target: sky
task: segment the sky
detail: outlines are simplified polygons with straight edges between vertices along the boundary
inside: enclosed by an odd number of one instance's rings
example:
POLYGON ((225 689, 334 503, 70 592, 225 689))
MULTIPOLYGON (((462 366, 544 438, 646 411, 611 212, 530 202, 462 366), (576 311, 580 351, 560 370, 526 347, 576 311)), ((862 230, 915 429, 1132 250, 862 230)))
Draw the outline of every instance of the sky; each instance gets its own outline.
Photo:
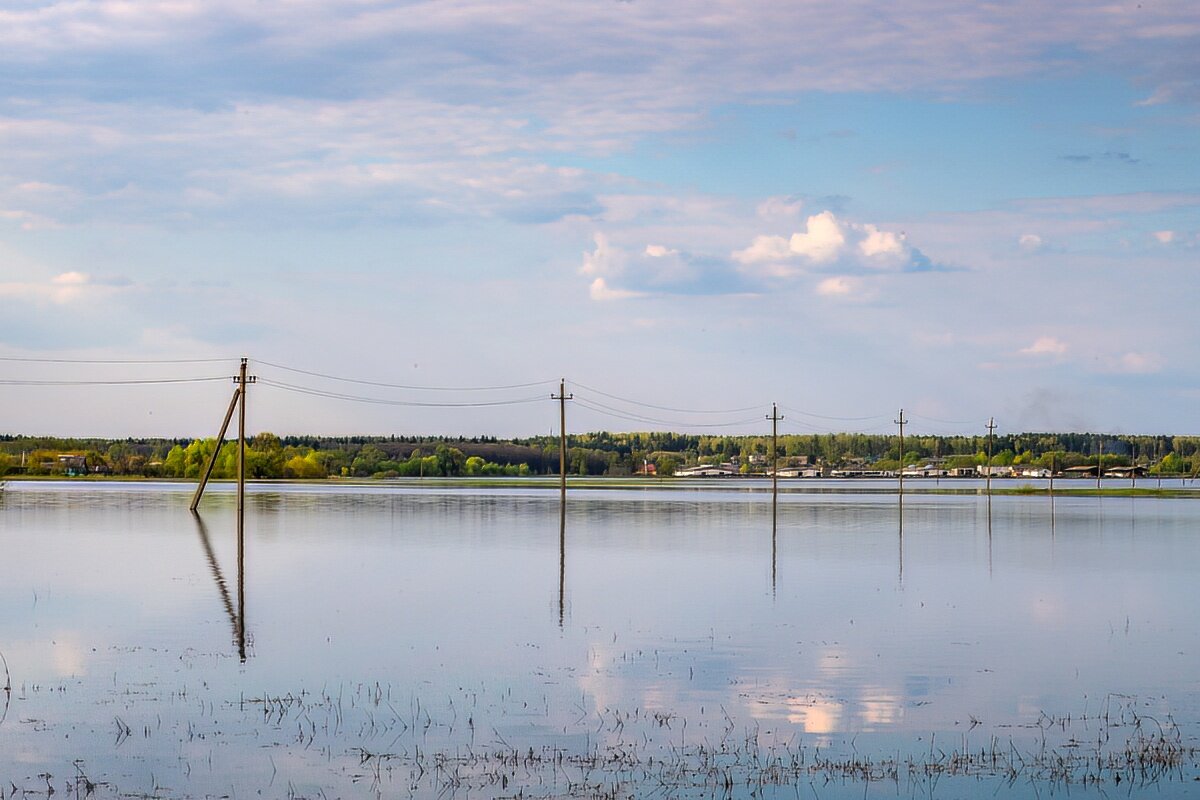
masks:
POLYGON ((1000 432, 1200 433, 1200 327, 1194 320, 1200 277, 1200 6, 1192 2, 794 2, 261 0, 7 0, 0 20, 0 432, 61 435, 188 436, 216 434, 241 356, 250 358, 249 427, 278 433, 532 435, 558 430, 558 380, 567 380, 569 430, 677 430, 737 434, 768 433, 772 402, 782 410, 781 432, 891 431, 901 408, 915 433, 978 434, 993 416, 1000 432))

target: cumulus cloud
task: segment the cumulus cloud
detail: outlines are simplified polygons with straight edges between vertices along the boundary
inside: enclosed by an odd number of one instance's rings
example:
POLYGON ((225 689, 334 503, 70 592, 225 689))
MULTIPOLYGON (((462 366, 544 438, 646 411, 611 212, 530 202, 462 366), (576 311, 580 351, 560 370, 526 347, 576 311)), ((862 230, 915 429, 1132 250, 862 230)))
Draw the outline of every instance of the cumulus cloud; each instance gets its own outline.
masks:
POLYGON ((699 295, 729 294, 752 290, 727 260, 705 256, 660 244, 643 245, 636 248, 617 246, 603 232, 593 235, 595 249, 584 253, 578 272, 591 278, 589 289, 592 299, 610 300, 654 294, 699 295))
POLYGON ((592 279, 593 298, 613 299, 623 296, 617 292, 680 294, 745 294, 778 289, 780 283, 793 282, 799 289, 807 285, 820 297, 862 300, 877 296, 871 277, 933 268, 930 259, 909 244, 904 233, 839 218, 830 210, 808 216, 802 229, 788 236, 764 235, 754 236, 748 246, 722 257, 698 253, 687 248, 655 242, 617 247, 605 232, 593 234, 594 249, 585 253, 578 272, 592 279), (827 277, 812 284, 798 282, 802 276, 823 274, 827 277))
POLYGON ((1043 336, 1038 338, 1029 346, 1021 349, 1019 353, 1026 356, 1043 357, 1061 357, 1065 355, 1069 348, 1066 343, 1052 336, 1043 336))
POLYGON ((1018 240, 1018 245, 1021 250, 1027 252, 1035 252, 1040 250, 1044 247, 1044 242, 1041 236, 1033 233, 1027 233, 1021 235, 1018 240))
POLYGON ((755 237, 748 248, 732 252, 732 259, 750 273, 776 278, 789 277, 808 271, 836 267, 842 271, 865 272, 888 271, 911 271, 932 268, 932 263, 925 255, 908 244, 904 233, 882 230, 876 226, 839 219, 833 212, 827 210, 807 218, 804 230, 795 232, 789 237, 767 235, 755 237))
POLYGON ((67 305, 83 299, 92 300, 99 296, 108 297, 117 291, 133 286, 132 281, 123 277, 112 277, 98 278, 79 271, 66 271, 44 281, 18 281, 0 282, 0 297, 58 305, 67 305))
POLYGON ((644 293, 625 289, 614 289, 609 287, 607 281, 602 277, 597 277, 591 283, 589 289, 589 294, 591 299, 602 302, 643 296, 644 293))
POLYGON ((1119 374, 1146 374, 1157 373, 1163 369, 1165 362, 1160 354, 1149 352, 1131 352, 1121 354, 1108 357, 1102 360, 1102 371, 1119 374))
POLYGON ((88 276, 79 272, 67 272, 59 275, 46 282, 8 282, 0 283, 0 296, 62 304, 70 302, 80 296, 88 283, 88 276))
POLYGON ((614 277, 623 274, 627 260, 627 255, 619 249, 615 248, 611 245, 607 236, 602 233, 597 233, 592 237, 596 246, 593 251, 583 253, 583 263, 579 270, 581 274, 600 277, 614 277))
POLYGON ((843 299, 865 299, 868 293, 864 279, 852 276, 833 276, 821 280, 816 286, 815 290, 818 295, 824 297, 843 299))

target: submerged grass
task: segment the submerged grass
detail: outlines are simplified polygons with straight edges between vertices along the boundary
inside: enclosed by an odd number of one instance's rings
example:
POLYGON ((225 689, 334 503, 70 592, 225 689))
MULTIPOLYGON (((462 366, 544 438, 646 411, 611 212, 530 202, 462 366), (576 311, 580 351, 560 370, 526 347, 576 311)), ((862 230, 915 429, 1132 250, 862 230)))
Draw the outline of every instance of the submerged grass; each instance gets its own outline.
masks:
MULTIPOLYGON (((184 763, 180 786, 166 787, 151 775, 152 791, 129 791, 112 766, 73 760, 60 777, 44 771, 0 783, 0 800, 63 795, 76 798, 181 797, 199 796, 186 786, 195 752, 209 751, 207 769, 213 770, 212 755, 240 742, 254 741, 249 753, 265 786, 246 785, 231 776, 233 794, 316 798, 352 795, 430 797, 475 796, 525 798, 746 797, 791 796, 797 786, 867 797, 872 789, 933 797, 938 786, 959 797, 965 780, 983 786, 966 792, 972 796, 998 794, 1019 784, 1052 794, 1083 789, 1089 794, 1187 791, 1200 780, 1200 752, 1168 714, 1162 720, 1140 712, 1135 698, 1111 694, 1098 712, 1073 716, 1040 715, 1035 721, 974 733, 982 723, 970 716, 971 726, 945 745, 934 735, 909 740, 929 743, 909 752, 858 751, 853 738, 837 749, 826 736, 761 730, 757 723, 742 730, 723 709, 715 727, 664 711, 604 709, 581 714, 577 724, 525 741, 510 741, 493 726, 481 731, 477 715, 504 716, 504 709, 484 709, 464 700, 433 710, 413 696, 402 702, 389 685, 375 682, 312 693, 306 691, 241 699, 223 705, 233 717, 220 721, 212 715, 189 723, 176 749, 184 763), (278 785, 277 759, 295 769, 304 763, 320 771, 287 775, 287 788, 278 785)), ((117 753, 128 738, 162 735, 147 728, 138 733, 117 716, 117 753)), ((500 694, 527 710, 507 689, 500 694)))

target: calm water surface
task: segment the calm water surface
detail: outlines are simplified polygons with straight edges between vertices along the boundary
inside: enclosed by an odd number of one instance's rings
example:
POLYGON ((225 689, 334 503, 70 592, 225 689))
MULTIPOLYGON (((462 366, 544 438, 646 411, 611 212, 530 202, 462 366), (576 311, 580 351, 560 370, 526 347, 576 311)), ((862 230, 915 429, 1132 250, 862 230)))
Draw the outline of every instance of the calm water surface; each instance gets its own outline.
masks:
POLYGON ((959 495, 916 494, 905 498, 902 536, 891 484, 830 484, 782 495, 773 536, 770 494, 738 487, 573 490, 562 526, 557 492, 544 489, 254 486, 248 502, 243 590, 240 598, 234 501, 227 489, 209 494, 199 521, 187 511, 191 487, 182 485, 9 483, 0 498, 0 644, 12 685, 0 698, 0 798, 55 791, 100 796, 497 796, 1038 797, 1069 790, 1073 796, 1187 796, 1200 789, 1193 748, 1200 745, 1200 502, 1191 498, 997 496, 959 495), (1111 753, 1166 744, 1183 754, 1150 777, 1100 767, 1111 753))

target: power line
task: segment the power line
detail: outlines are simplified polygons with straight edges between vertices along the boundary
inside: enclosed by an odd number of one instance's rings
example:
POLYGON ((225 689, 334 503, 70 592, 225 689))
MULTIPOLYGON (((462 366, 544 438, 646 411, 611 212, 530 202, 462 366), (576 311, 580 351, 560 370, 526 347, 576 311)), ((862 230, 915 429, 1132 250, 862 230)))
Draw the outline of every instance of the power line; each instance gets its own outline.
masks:
POLYGON ((260 377, 258 381, 259 384, 299 394, 331 399, 371 404, 395 406, 436 408, 460 408, 502 406, 540 402, 544 399, 541 395, 515 399, 457 403, 445 403, 388 399, 345 394, 280 382, 260 377))
POLYGON ((107 386, 195 383, 231 380, 228 375, 207 377, 160 379, 102 380, 34 380, 0 379, 0 385, 25 386, 107 386))
POLYGON ((363 379, 351 378, 297 368, 258 359, 251 359, 257 364, 304 375, 342 382, 386 388, 419 391, 497 391, 536 387, 554 383, 554 380, 547 380, 504 385, 490 386, 443 387, 439 386, 424 386, 390 383, 363 379))
POLYGON ((968 420, 964 421, 948 420, 924 416, 913 412, 909 412, 909 416, 923 420, 942 424, 955 425, 981 425, 981 420, 968 420))
POLYGON ((687 409, 662 406, 642 402, 614 395, 585 385, 576 381, 572 381, 574 386, 614 400, 650 409, 680 413, 707 414, 722 414, 743 413, 757 410, 763 406, 755 406, 732 409, 716 410, 709 410, 687 409))
POLYGON ((0 357, 1 362, 72 364, 119 365, 152 364, 180 364, 203 363, 215 363, 236 361, 236 358, 173 359, 75 359, 53 358, 15 357, 0 357))

